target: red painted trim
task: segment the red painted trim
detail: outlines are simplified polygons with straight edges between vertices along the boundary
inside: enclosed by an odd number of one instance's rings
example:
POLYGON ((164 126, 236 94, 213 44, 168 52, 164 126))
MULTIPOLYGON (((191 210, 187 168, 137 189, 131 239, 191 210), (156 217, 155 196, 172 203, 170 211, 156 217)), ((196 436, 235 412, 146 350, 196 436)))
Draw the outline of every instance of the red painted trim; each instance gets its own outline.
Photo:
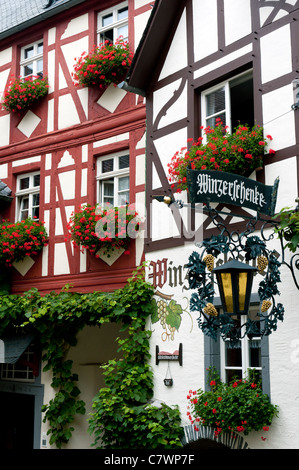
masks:
POLYGON ((45 135, 34 137, 27 141, 18 142, 14 144, 0 148, 0 155, 1 163, 4 163, 15 160, 16 154, 18 154, 18 158, 23 158, 42 153, 48 153, 75 146, 90 143, 96 140, 104 139, 142 127, 143 129, 146 115, 144 105, 140 105, 133 108, 117 113, 112 114, 98 120, 88 121, 73 127, 51 132, 45 135))
POLYGON ((51 274, 43 278, 33 278, 15 280, 12 284, 12 294, 20 294, 32 288, 32 284, 34 281, 34 286, 43 294, 53 291, 59 292, 67 283, 71 284, 72 286, 71 290, 78 292, 89 292, 98 291, 109 292, 123 287, 131 276, 136 267, 135 266, 125 269, 120 269, 116 270, 112 268, 98 272, 95 271, 71 276, 67 275, 54 276, 51 274))

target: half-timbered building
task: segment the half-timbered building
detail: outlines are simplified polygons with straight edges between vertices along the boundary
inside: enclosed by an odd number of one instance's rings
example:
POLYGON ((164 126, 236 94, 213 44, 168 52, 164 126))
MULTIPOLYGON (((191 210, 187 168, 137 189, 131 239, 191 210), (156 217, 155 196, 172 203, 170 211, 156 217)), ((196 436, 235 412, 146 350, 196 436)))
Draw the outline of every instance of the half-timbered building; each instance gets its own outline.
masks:
MULTIPOLYGON (((33 287, 43 294, 53 291, 58 292, 68 283, 75 292, 112 291, 122 287, 144 258, 142 236, 131 241, 128 254, 118 251, 108 258, 101 253, 97 256, 75 249, 69 237, 68 223, 72 214, 82 205, 109 202, 114 206, 120 204, 134 204, 138 213, 142 215, 144 205, 145 177, 145 110, 144 97, 131 93, 114 84, 101 88, 76 86, 73 79, 74 66, 79 57, 106 41, 113 43, 120 37, 127 41, 132 55, 138 44, 152 9, 151 1, 143 0, 116 1, 74 0, 27 0, 1 1, 0 10, 0 85, 2 105, 10 80, 20 77, 24 82, 29 76, 47 77, 48 91, 44 97, 24 109, 9 110, 1 105, 0 118, 0 218, 16 223, 29 217, 44 222, 49 241, 40 254, 28 256, 21 262, 14 263, 10 270, 10 293, 20 295, 33 287)), ((47 424, 42 424, 41 405, 49 402, 53 394, 50 384, 50 375, 41 371, 40 356, 36 357, 32 344, 18 345, 20 353, 25 349, 28 367, 18 363, 8 364, 2 351, 9 346, 1 339, 0 407, 1 411, 0 448, 48 448, 47 424), (32 362, 37 364, 33 374, 32 362)), ((103 350, 102 362, 109 358, 118 334, 114 327, 107 326, 101 337, 92 328, 82 333, 73 360, 82 371, 82 391, 88 404, 102 384, 97 350, 103 350)), ((77 424, 71 447, 84 448, 90 445, 85 416, 77 424)))
MULTIPOLYGON (((189 289, 187 264, 192 253, 201 250, 194 244, 215 234, 215 227, 206 212, 197 211, 189 205, 187 192, 178 193, 169 181, 168 167, 174 154, 189 145, 189 139, 196 141, 208 125, 215 126, 217 116, 232 130, 238 123, 263 126, 265 135, 272 135, 271 146, 276 152, 265 154, 263 171, 255 171, 250 175, 251 179, 271 186, 279 176, 276 212, 287 206, 295 208, 298 191, 298 165, 299 133, 298 95, 294 95, 293 86, 298 77, 299 1, 237 0, 157 0, 127 79, 129 89, 146 96, 147 135, 146 146, 146 193, 147 235, 145 242, 148 279, 155 285, 158 314, 149 321, 153 334, 151 339, 152 365, 155 371, 155 397, 170 404, 179 404, 186 428, 186 441, 190 442, 204 436, 214 439, 213 431, 195 431, 187 417, 188 405, 186 397, 191 389, 206 388, 206 368, 215 366, 224 381, 236 375, 240 378, 250 367, 260 371, 264 391, 279 408, 279 416, 275 419, 267 432, 252 432, 238 444, 255 448, 298 448, 296 417, 298 413, 298 291, 289 266, 283 263, 281 269, 280 299, 285 308, 284 321, 277 324, 277 330, 265 338, 245 336, 234 350, 223 340, 214 341, 200 330, 197 323, 198 312, 190 310, 190 297, 193 291, 189 289), (183 201, 180 205, 173 203, 173 199, 183 201)), ((240 232, 245 228, 238 214, 252 215, 248 209, 219 203, 215 208, 224 212, 223 223, 232 231, 240 232)), ((254 286, 251 301, 251 312, 258 304, 258 287, 254 286)), ((278 240, 275 236, 270 242, 271 247, 281 254, 278 240)), ((227 440, 227 444, 233 446, 234 439, 227 440)))

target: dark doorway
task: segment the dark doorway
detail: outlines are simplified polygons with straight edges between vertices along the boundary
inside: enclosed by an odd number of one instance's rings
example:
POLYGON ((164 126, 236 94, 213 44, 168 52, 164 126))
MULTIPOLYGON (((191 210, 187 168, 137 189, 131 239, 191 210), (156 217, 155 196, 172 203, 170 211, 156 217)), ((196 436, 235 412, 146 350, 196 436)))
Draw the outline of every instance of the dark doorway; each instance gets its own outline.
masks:
POLYGON ((0 392, 0 450, 20 449, 29 450, 33 449, 34 423, 34 396, 30 395, 14 393, 0 392))

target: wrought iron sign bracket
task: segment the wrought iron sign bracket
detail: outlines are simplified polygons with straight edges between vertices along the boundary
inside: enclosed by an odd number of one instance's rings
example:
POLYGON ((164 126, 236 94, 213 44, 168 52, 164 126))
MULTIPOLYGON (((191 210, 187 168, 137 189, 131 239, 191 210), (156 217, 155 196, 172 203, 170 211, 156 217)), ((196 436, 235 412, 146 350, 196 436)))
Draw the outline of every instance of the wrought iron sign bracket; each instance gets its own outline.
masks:
MULTIPOLYGON (((261 225, 260 229, 262 239, 265 241, 269 241, 275 237, 275 230, 280 241, 281 253, 276 252, 279 257, 281 256, 281 265, 285 265, 290 271, 296 288, 299 290, 299 283, 296 277, 296 271, 299 270, 299 252, 292 255, 288 263, 286 260, 286 247, 283 241, 283 230, 278 230, 279 221, 269 218, 262 218, 260 212, 256 211, 256 216, 253 216, 220 210, 211 207, 211 202, 208 197, 204 203, 187 203, 179 199, 174 199, 169 196, 157 195, 159 196, 153 195, 152 198, 160 202, 163 202, 170 207, 172 206, 178 209, 190 208, 196 212, 207 213, 215 227, 221 232, 229 235, 229 232, 222 217, 222 215, 240 218, 244 220, 248 220, 246 230, 240 234, 236 232, 232 232, 230 236, 237 237, 240 239, 253 233, 256 229, 256 226, 259 222, 261 225), (273 231, 267 238, 265 235, 265 230, 272 227, 273 231)), ((299 210, 299 199, 296 199, 297 205, 295 212, 299 210)))

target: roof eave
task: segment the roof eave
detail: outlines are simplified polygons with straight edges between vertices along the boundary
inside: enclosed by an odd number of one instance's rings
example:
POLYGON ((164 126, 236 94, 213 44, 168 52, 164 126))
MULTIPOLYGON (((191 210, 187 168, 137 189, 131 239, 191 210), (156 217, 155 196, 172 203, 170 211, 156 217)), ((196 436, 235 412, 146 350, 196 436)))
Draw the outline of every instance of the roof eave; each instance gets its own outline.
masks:
POLYGON ((54 6, 50 8, 43 13, 36 16, 26 21, 4 31, 0 32, 0 41, 15 34, 28 28, 40 22, 58 14, 64 11, 84 2, 86 0, 71 0, 68 2, 60 5, 54 6))
POLYGON ((169 37, 170 32, 172 28, 178 13, 182 6, 182 0, 156 0, 148 22, 134 56, 130 69, 126 78, 126 84, 133 89, 142 91, 145 96, 150 83, 152 73, 159 59, 162 50, 169 37))

